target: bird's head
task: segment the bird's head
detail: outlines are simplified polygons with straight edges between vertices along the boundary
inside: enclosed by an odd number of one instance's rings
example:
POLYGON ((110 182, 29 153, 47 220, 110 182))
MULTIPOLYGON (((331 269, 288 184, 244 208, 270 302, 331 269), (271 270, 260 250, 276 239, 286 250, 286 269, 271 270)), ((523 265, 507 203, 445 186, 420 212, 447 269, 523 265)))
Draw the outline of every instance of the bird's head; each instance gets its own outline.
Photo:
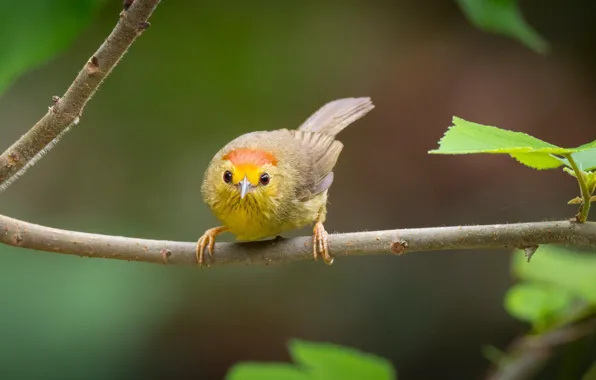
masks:
POLYGON ((278 161, 274 154, 260 149, 252 148, 238 148, 228 152, 222 156, 220 161, 214 169, 213 177, 219 176, 217 188, 219 193, 227 193, 234 198, 238 197, 242 200, 249 198, 253 198, 257 200, 275 195, 277 191, 276 175, 278 168, 278 161))

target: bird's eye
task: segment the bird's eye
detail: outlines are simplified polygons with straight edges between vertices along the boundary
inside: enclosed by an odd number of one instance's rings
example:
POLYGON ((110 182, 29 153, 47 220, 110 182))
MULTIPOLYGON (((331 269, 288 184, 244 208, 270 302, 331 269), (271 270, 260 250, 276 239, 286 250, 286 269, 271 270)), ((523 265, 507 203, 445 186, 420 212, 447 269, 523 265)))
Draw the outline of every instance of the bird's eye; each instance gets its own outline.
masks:
POLYGON ((231 183, 233 177, 231 171, 227 170, 226 170, 223 175, 223 181, 226 183, 231 183))
POLYGON ((265 173, 261 175, 259 181, 262 185, 266 185, 269 184, 270 180, 270 177, 268 173, 265 173))

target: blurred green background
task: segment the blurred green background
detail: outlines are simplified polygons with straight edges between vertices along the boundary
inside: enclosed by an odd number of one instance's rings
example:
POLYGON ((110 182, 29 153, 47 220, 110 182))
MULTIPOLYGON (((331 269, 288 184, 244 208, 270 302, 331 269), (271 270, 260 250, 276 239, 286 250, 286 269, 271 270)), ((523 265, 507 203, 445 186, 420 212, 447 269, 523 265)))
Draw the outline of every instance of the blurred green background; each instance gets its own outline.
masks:
MULTIPOLYGON (((162 239, 193 241, 217 222, 202 201, 199 189, 204 169, 217 149, 240 134, 254 130, 296 127, 322 104, 341 97, 370 96, 378 108, 339 136, 345 146, 330 195, 327 230, 340 232, 415 227, 563 219, 576 213, 565 201, 577 195, 576 181, 559 171, 536 172, 505 157, 428 156, 454 116, 527 133, 562 146, 576 146, 595 139, 596 26, 593 22, 596 3, 589 1, 522 1, 525 17, 552 45, 553 52, 544 58, 513 40, 479 31, 469 24, 455 2, 407 0, 271 2, 164 0, 151 19, 152 26, 134 45, 86 108, 81 122, 59 145, 0 197, 1 213, 36 223, 91 232, 162 239)), ((274 267, 213 267, 208 270, 78 258, 0 246, 0 377, 29 379, 220 378, 238 360, 289 360, 285 344, 292 337, 352 346, 391 359, 402 378, 480 378, 489 366, 480 349, 487 343, 502 347, 529 328, 506 314, 502 298, 512 282, 509 250, 418 253, 401 257, 354 257, 337 260, 332 267, 310 262, 274 267)), ((52 60, 18 78, 0 98, 0 140, 6 148, 44 115, 53 95, 62 95, 76 74, 116 24, 122 1, 105 0, 72 44, 52 60)), ((42 24, 30 21, 59 16, 50 9, 10 13, 12 1, 0 0, 0 18, 34 31, 42 24)), ((0 59, 11 57, 4 46, 24 35, 17 33, 0 38, 0 59)))

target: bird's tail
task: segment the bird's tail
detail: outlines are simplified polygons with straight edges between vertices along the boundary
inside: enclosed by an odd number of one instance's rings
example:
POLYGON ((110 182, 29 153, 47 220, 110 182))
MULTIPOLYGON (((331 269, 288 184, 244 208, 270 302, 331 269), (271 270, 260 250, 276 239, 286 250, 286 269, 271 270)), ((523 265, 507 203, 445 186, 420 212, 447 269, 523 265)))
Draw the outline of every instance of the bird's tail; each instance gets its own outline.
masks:
POLYGON ((328 103, 323 106, 307 119, 297 130, 308 132, 316 132, 334 136, 341 132, 343 129, 363 116, 374 108, 374 106, 370 98, 366 97, 360 98, 347 98, 335 100, 328 103))

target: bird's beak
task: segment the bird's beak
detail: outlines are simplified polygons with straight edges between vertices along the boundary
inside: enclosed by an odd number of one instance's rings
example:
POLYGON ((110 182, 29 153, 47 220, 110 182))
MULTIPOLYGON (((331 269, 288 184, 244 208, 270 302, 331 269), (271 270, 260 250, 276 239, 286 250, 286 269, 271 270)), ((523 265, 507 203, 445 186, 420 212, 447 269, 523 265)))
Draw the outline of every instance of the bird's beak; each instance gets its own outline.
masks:
POLYGON ((245 197, 249 189, 250 183, 246 175, 243 180, 240 183, 241 191, 240 195, 242 200, 245 197))

